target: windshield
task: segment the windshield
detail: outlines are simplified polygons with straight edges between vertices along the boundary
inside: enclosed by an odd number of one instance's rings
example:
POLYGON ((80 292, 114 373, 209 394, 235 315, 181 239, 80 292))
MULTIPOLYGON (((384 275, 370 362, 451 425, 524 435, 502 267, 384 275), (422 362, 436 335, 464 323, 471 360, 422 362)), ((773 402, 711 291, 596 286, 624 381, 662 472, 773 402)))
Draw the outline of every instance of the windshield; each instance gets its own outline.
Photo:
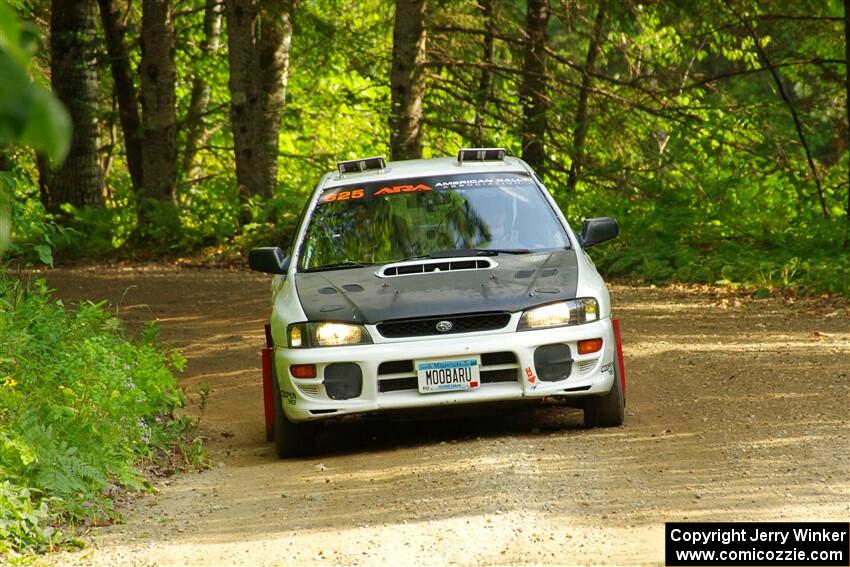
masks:
POLYGON ((565 248, 570 245, 565 231, 540 189, 530 176, 519 174, 469 174, 417 179, 407 179, 332 188, 324 192, 311 218, 301 250, 300 270, 339 268, 388 263, 433 254, 470 253, 518 253, 565 248))

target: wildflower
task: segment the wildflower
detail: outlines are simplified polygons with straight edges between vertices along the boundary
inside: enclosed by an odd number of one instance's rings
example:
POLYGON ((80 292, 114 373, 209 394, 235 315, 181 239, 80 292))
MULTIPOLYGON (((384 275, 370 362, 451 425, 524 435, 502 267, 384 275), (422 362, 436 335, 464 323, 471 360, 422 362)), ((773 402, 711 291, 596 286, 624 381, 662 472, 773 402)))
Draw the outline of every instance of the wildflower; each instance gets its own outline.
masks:
POLYGON ((17 385, 17 381, 11 376, 6 376, 3 382, 3 387, 13 388, 17 385))

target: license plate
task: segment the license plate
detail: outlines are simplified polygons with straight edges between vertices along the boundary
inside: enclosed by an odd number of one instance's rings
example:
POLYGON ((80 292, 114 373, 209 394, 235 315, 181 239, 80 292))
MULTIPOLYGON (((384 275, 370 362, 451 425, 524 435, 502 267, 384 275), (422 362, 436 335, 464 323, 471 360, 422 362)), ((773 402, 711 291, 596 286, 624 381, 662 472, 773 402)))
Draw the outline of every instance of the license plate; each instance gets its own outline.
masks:
POLYGON ((451 391, 459 391, 477 389, 480 385, 480 362, 478 358, 464 358, 460 359, 452 359, 417 361, 416 367, 418 378, 419 393, 427 393, 451 391))

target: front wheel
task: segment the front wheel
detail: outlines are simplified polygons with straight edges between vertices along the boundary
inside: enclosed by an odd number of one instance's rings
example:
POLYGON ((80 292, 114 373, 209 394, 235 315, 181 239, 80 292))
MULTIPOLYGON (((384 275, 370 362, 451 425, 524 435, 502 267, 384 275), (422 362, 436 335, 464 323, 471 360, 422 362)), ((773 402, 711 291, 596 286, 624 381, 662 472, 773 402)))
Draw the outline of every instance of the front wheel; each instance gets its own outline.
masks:
POLYGON ((596 396, 588 397, 585 402, 584 413, 584 422, 587 427, 614 427, 622 425, 624 421, 624 397, 622 391, 620 380, 620 370, 615 362, 615 374, 613 383, 610 392, 602 396, 596 396))
POLYGON ((278 382, 276 376, 273 376, 273 384, 275 403, 274 436, 275 446, 277 454, 280 459, 295 457, 309 456, 315 452, 316 423, 312 422, 295 423, 288 420, 282 408, 282 399, 278 382))

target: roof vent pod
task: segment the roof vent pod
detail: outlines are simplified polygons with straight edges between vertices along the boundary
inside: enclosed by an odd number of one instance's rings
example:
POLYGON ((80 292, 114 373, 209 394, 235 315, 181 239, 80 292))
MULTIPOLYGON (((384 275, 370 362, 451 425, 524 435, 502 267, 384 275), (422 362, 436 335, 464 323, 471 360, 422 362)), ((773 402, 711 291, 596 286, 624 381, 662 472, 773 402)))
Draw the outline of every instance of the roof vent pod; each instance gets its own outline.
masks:
POLYGON ((381 171, 386 168, 386 163, 383 156, 377 156, 375 157, 365 158, 354 160, 339 162, 337 164, 338 170, 340 175, 352 173, 356 173, 374 170, 381 171))
POLYGON ((464 149, 460 149, 458 153, 458 162, 462 164, 466 162, 479 162, 492 161, 503 162, 507 153, 505 148, 466 148, 464 149))

